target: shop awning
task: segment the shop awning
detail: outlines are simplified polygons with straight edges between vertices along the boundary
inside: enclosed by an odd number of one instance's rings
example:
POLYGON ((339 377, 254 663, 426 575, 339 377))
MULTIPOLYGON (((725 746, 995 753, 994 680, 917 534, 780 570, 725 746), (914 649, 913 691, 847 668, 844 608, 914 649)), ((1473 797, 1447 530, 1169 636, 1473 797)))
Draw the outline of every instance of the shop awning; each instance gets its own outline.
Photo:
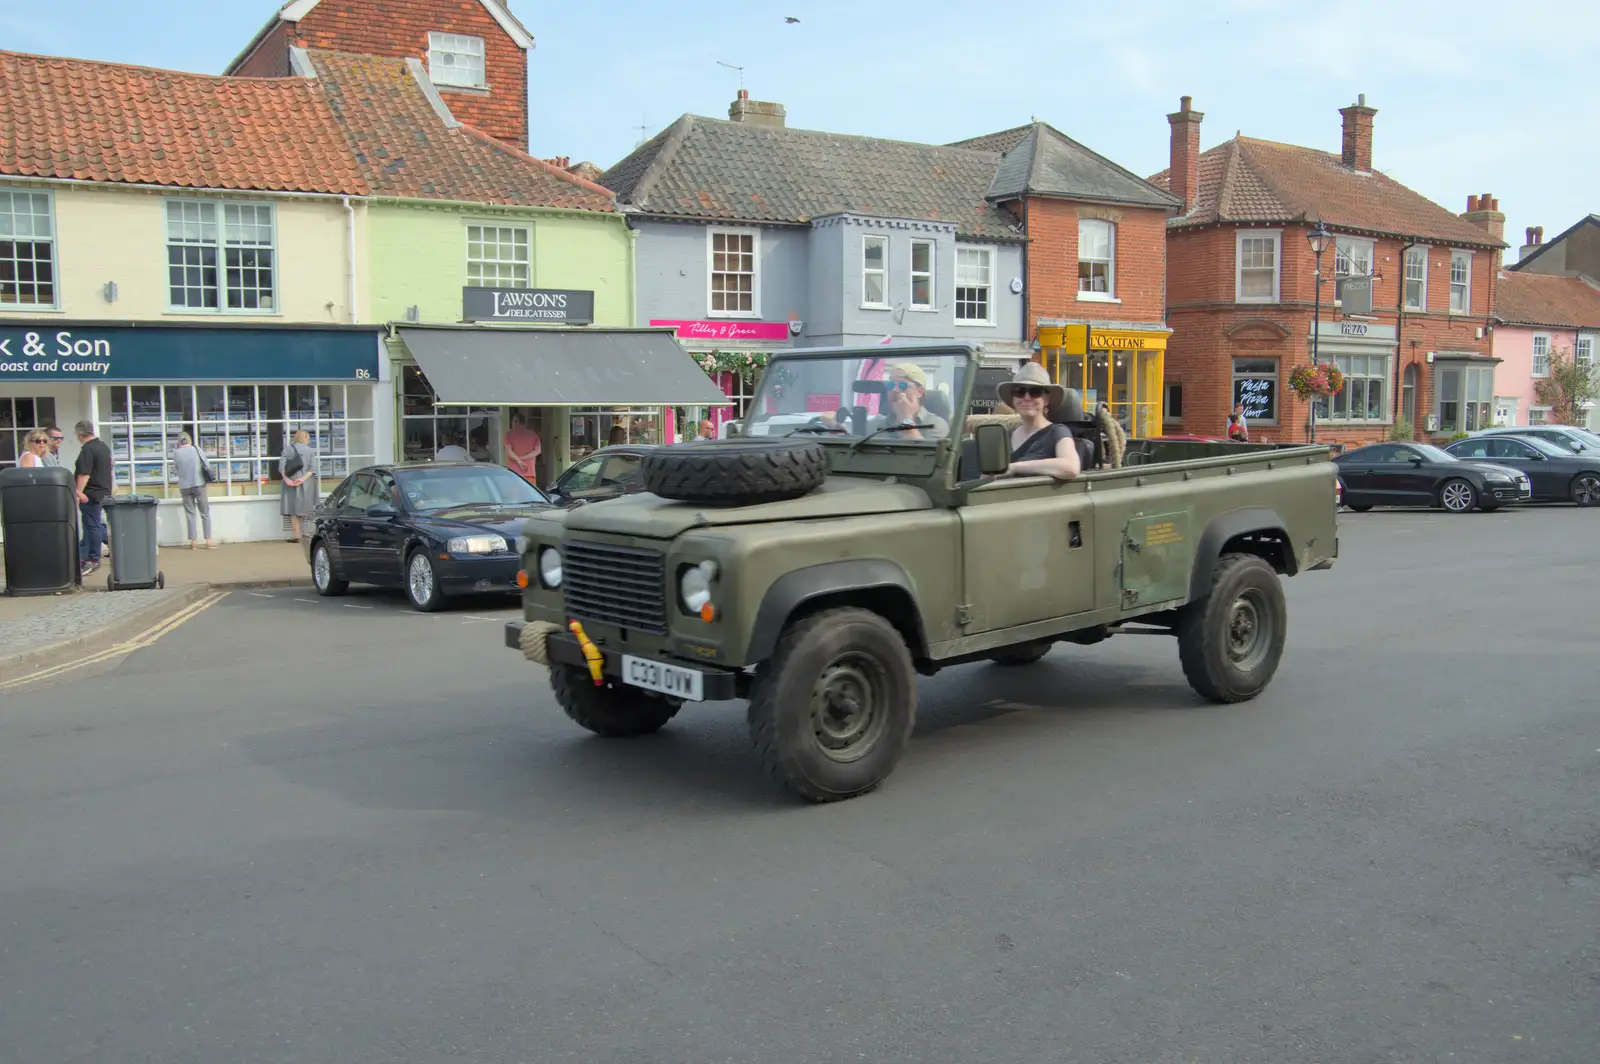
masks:
POLYGON ((433 387, 438 406, 724 406, 731 402, 690 356, 683 352, 670 331, 639 329, 550 330, 416 326, 399 328, 399 335, 433 387))

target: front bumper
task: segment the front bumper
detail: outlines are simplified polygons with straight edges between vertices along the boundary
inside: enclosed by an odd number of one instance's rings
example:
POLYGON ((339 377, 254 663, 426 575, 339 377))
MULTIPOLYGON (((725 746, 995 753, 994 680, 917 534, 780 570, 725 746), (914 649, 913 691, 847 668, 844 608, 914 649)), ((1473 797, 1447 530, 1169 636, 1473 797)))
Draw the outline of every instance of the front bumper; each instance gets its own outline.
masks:
POLYGON ((452 555, 449 559, 434 559, 435 575, 442 591, 448 594, 519 592, 515 577, 521 566, 520 558, 513 554, 473 556, 452 555))
POLYGON ((1508 483, 1487 482, 1486 487, 1486 492, 1496 503, 1511 504, 1530 501, 1532 497, 1531 484, 1526 478, 1518 482, 1508 483))
MULTIPOLYGON (((701 673, 704 701, 730 700, 743 696, 740 687, 741 672, 705 668, 703 663, 664 655, 633 655, 701 673)), ((565 665, 587 670, 588 663, 575 636, 565 631, 554 631, 546 639, 546 649, 551 665, 565 665)), ((602 675, 620 682, 622 675, 622 655, 604 647, 598 647, 603 657, 602 675)), ((504 639, 506 647, 522 652, 521 636, 525 621, 510 621, 505 624, 504 639)))

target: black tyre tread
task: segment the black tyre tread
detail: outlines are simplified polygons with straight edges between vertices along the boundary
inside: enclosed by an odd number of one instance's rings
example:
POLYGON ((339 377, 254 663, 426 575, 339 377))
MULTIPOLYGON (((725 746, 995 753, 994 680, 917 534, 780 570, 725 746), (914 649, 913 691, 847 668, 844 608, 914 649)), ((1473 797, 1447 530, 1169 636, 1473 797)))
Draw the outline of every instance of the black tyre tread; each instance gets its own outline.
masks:
MULTIPOLYGON (((784 664, 816 630, 854 621, 865 621, 880 625, 904 646, 902 636, 886 619, 871 611, 854 607, 841 607, 816 613, 792 625, 783 633, 770 659, 763 666, 752 691, 748 711, 751 739, 759 761, 770 776, 805 800, 820 804, 850 799, 874 791, 890 773, 909 743, 916 717, 914 704, 907 718, 901 735, 890 737, 894 749, 886 769, 876 780, 865 786, 841 791, 828 789, 806 776, 795 759, 785 751, 777 733, 777 714, 771 705, 777 693, 776 686, 784 664)), ((914 693, 915 676, 909 650, 905 651, 904 666, 914 693)))
POLYGON ((549 669, 552 688, 558 702, 568 717, 583 728, 605 738, 626 738, 655 733, 677 714, 682 705, 630 689, 616 681, 607 679, 603 686, 596 687, 586 670, 568 665, 552 664, 549 669))
POLYGON ((824 482, 828 468, 826 449, 814 441, 783 438, 774 440, 739 440, 665 447, 646 454, 640 466, 645 489, 663 498, 691 502, 734 504, 751 504, 796 498, 812 492, 824 482))
MULTIPOLYGON (((330 552, 329 556, 330 578, 327 590, 317 587, 313 576, 313 586, 320 596, 327 597, 336 597, 345 595, 349 587, 348 581, 339 578, 336 574, 333 561, 330 552)), ((326 552, 326 546, 321 546, 320 541, 314 541, 312 548, 314 559, 315 551, 320 547, 326 552)))
POLYGON ((1287 633, 1287 609, 1278 576, 1269 563, 1256 555, 1235 553, 1220 558, 1213 572, 1211 584, 1205 598, 1182 607, 1177 628, 1180 661, 1185 678, 1195 691, 1209 700, 1225 704, 1247 701, 1257 696, 1270 682, 1280 660, 1287 633), (1231 686, 1221 663, 1227 652, 1220 644, 1222 632, 1211 613, 1226 596, 1218 596, 1219 589, 1241 572, 1258 567, 1270 581, 1277 610, 1278 646, 1271 659, 1263 664, 1264 679, 1252 690, 1231 686))
POLYGON ((1360 513, 1368 512, 1373 508, 1373 504, 1345 504, 1347 509, 1353 512, 1360 513))
POLYGON ((1458 512, 1463 514, 1473 512, 1478 509, 1482 501, 1482 493, 1470 481, 1460 477, 1453 477, 1440 485, 1437 500, 1439 507, 1449 513, 1456 513, 1443 506, 1443 492, 1450 484, 1458 480, 1466 485, 1472 493, 1473 506, 1458 512))
POLYGON ((995 664, 1011 667, 1022 666, 1035 663, 1047 655, 1054 646, 1054 642, 1042 641, 1036 643, 1007 648, 991 654, 989 659, 995 664))

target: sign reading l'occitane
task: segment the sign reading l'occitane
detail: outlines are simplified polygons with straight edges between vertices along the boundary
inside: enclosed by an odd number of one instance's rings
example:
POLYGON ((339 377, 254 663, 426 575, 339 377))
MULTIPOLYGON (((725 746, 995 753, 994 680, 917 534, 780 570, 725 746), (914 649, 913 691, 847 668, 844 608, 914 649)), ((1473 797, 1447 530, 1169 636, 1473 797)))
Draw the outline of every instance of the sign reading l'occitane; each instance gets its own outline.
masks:
POLYGON ((1083 324, 1039 328, 1037 335, 1040 348, 1057 349, 1065 355, 1082 355, 1094 350, 1166 351, 1169 332, 1154 330, 1117 330, 1096 328, 1083 324))

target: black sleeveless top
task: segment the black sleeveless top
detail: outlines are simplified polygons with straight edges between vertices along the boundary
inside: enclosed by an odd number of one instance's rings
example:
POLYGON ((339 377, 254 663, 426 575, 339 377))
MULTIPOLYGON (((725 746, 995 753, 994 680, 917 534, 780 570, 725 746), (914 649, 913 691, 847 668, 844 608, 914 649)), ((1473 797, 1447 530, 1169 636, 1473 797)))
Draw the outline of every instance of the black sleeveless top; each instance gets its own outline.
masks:
POLYGON ((1012 461, 1025 461, 1054 458, 1058 442, 1063 439, 1071 439, 1073 434, 1066 426, 1059 424, 1050 424, 1032 435, 1013 451, 1012 461))

